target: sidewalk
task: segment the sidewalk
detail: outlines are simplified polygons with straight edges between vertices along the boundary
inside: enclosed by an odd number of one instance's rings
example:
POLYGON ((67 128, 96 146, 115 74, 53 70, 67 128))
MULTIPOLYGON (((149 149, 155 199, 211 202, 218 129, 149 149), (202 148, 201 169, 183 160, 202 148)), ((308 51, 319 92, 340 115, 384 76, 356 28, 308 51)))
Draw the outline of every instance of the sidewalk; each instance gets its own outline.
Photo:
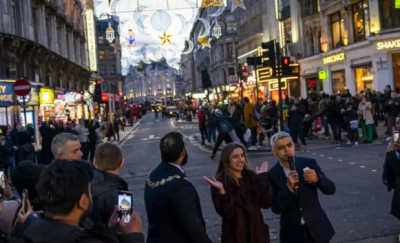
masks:
MULTIPOLYGON (((137 129, 141 122, 145 117, 144 115, 142 118, 142 119, 137 120, 135 124, 132 125, 134 126, 125 126, 125 128, 124 132, 120 131, 120 140, 118 141, 114 141, 112 137, 110 140, 110 142, 120 144, 131 134, 131 132, 135 131, 137 129)), ((108 142, 107 138, 103 138, 103 142, 108 142)))

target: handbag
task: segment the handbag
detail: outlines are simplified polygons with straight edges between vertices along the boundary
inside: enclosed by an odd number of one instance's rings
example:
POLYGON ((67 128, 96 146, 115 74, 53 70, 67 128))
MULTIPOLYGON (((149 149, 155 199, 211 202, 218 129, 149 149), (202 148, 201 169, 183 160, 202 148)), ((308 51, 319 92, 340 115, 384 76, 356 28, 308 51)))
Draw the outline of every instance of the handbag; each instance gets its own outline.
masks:
POLYGON ((26 143, 21 146, 20 147, 21 152, 22 152, 26 155, 30 153, 31 153, 33 148, 32 147, 29 143, 26 143))
POLYGON ((358 131, 359 121, 357 120, 352 120, 351 119, 350 124, 351 131, 358 131))

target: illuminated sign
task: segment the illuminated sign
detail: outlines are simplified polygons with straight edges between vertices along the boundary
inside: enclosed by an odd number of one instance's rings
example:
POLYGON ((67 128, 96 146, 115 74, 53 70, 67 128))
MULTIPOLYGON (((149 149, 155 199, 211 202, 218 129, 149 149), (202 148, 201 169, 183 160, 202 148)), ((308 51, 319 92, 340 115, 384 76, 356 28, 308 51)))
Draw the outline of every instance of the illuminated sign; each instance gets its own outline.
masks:
POLYGON ((383 41, 377 43, 377 50, 390 49, 396 48, 400 48, 400 39, 395 40, 383 41))
POLYGON ((1 83, 0 86, 0 106, 11 106, 14 104, 13 101, 13 97, 12 84, 14 83, 1 83))
POLYGON ((395 7, 396 9, 400 9, 400 0, 395 0, 395 7))
POLYGON ((52 89, 42 88, 40 90, 39 96, 40 104, 53 104, 54 100, 54 91, 52 89))
POLYGON ((101 98, 103 102, 108 102, 109 100, 110 99, 108 94, 103 92, 101 94, 101 98))
POLYGON ((89 63, 90 71, 95 72, 97 72, 97 63, 96 44, 95 34, 94 23, 94 17, 93 10, 86 10, 86 17, 87 37, 88 45, 89 59, 89 63))
POLYGON ((346 59, 345 57, 345 53, 338 53, 340 54, 336 54, 328 57, 323 58, 323 63, 325 64, 329 64, 334 63, 345 60, 346 59))
MULTIPOLYGON (((269 84, 269 90, 272 91, 279 90, 279 86, 278 81, 270 81, 269 84)), ((281 89, 287 89, 287 81, 285 80, 283 81, 281 81, 281 87, 282 85, 281 89)))
POLYGON ((318 75, 319 73, 319 79, 321 80, 323 80, 327 79, 327 72, 325 71, 319 71, 318 75))

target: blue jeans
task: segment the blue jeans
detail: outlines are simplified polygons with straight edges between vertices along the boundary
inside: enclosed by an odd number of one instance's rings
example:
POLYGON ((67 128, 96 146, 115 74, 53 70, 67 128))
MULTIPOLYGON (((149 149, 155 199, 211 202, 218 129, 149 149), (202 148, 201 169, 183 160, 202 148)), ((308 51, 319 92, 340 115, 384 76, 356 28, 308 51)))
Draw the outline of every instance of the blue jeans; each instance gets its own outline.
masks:
POLYGON ((211 137, 215 143, 216 141, 216 129, 214 128, 208 127, 208 141, 211 141, 211 137))
POLYGON ((327 122, 324 118, 321 118, 322 125, 324 128, 325 133, 324 131, 325 137, 331 136, 330 135, 329 128, 329 124, 327 122))
POLYGON ((15 156, 11 156, 13 157, 10 157, 10 171, 12 172, 16 167, 16 163, 15 156))

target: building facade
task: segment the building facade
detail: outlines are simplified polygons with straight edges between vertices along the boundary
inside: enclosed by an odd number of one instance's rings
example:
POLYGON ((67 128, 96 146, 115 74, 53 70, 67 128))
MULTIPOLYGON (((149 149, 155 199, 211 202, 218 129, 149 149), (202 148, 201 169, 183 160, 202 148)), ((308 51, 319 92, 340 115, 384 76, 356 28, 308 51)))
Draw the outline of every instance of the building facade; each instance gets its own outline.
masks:
POLYGON ((302 43, 301 47, 303 56, 299 61, 301 68, 302 92, 303 97, 312 88, 318 91, 323 91, 327 93, 342 93, 348 88, 352 94, 359 93, 366 88, 382 91, 386 85, 390 85, 392 89, 400 87, 400 10, 394 0, 360 0, 356 1, 322 0, 310 0, 302 2, 299 11, 301 17, 302 33, 302 43))

